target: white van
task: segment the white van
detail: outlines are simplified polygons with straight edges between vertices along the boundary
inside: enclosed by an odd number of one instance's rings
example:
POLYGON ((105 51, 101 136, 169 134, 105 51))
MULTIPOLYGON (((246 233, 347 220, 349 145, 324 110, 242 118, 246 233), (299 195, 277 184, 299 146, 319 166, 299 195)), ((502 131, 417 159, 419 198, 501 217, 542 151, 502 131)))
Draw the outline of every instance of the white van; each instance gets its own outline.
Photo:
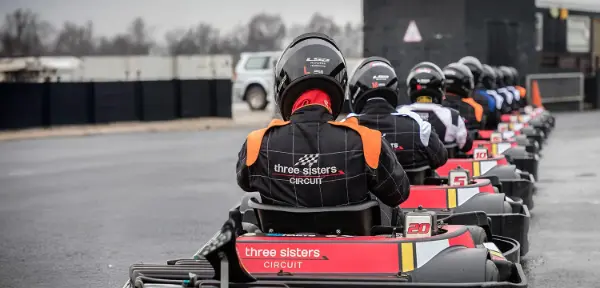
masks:
POLYGON ((233 90, 234 98, 247 102, 251 110, 264 110, 270 101, 272 101, 274 87, 273 70, 281 51, 269 51, 265 52, 245 52, 240 54, 240 59, 235 68, 233 80, 233 90))

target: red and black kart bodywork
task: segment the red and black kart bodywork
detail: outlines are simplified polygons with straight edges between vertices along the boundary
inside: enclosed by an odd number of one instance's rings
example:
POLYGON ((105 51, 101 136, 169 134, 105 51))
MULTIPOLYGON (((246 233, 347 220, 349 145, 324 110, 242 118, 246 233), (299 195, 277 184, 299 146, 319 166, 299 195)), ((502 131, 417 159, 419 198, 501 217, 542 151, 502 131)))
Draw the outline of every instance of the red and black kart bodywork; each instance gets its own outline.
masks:
POLYGON ((482 147, 487 149, 492 156, 504 155, 509 163, 515 165, 520 170, 527 172, 533 176, 532 183, 538 176, 538 171, 540 155, 534 151, 537 149, 531 145, 527 147, 521 146, 516 139, 505 140, 501 142, 492 142, 488 140, 473 140, 473 148, 464 155, 472 156, 475 149, 482 147))
POLYGON ((439 180, 433 185, 417 185, 411 186, 409 198, 400 205, 403 211, 411 211, 420 207, 433 211, 442 217, 458 213, 478 211, 484 212, 491 221, 491 234, 516 239, 520 244, 521 248, 520 255, 526 255, 529 247, 528 237, 530 218, 530 213, 527 205, 524 205, 522 201, 517 202, 507 198, 505 194, 497 192, 488 179, 476 179, 470 184, 462 186, 448 186, 447 179, 440 178, 436 179, 428 179, 428 182, 439 180))
MULTIPOLYGON (((265 205, 250 201, 252 209, 242 212, 241 206, 234 208, 221 230, 190 259, 171 260, 165 265, 136 264, 130 267, 128 280, 124 287, 130 288, 157 287, 233 287, 377 287, 382 286, 405 287, 527 287, 527 282, 521 266, 518 262, 519 244, 513 239, 480 233, 481 227, 454 225, 452 217, 441 220, 448 224, 440 224, 437 235, 423 238, 405 238, 404 234, 399 235, 393 227, 386 227, 392 233, 370 233, 364 229, 380 222, 378 201, 374 201, 352 206, 329 208, 288 208, 265 205), (259 231, 250 233, 242 229, 247 212, 255 214, 259 231), (291 233, 292 229, 303 229, 310 226, 315 230, 328 231, 334 229, 332 234, 291 233), (296 219, 294 228, 285 222, 296 219), (358 232, 347 235, 342 231, 353 231, 358 232)), ((485 217, 476 217, 474 222, 486 221, 485 217)))
POLYGON ((489 179, 498 190, 518 202, 520 198, 526 206, 527 205, 530 210, 534 208, 533 195, 535 191, 533 180, 529 173, 517 171, 516 165, 510 165, 504 155, 496 155, 487 159, 479 160, 471 158, 456 158, 448 159, 446 164, 436 169, 436 173, 443 178, 448 177, 449 172, 460 167, 469 171, 469 176, 476 179, 479 178, 489 179))

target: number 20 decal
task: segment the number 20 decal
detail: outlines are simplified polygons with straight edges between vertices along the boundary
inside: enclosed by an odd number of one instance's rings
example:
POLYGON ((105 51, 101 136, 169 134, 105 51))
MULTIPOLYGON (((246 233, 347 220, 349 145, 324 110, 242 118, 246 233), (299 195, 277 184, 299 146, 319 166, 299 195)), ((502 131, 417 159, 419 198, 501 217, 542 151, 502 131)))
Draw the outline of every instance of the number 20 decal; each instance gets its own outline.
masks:
POLYGON ((427 223, 411 223, 408 228, 407 230, 407 234, 427 234, 430 232, 431 224, 427 223))

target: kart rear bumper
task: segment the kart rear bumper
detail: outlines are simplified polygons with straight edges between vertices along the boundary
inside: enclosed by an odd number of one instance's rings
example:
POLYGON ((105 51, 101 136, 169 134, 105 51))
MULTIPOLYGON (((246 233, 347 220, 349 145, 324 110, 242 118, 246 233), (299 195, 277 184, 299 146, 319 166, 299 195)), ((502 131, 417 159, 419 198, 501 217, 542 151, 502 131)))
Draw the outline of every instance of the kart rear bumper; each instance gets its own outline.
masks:
POLYGON ((513 212, 514 213, 500 214, 488 214, 488 217, 491 218, 491 229, 493 234, 515 239, 520 243, 520 255, 523 256, 528 253, 529 244, 528 235, 531 215, 527 206, 516 202, 510 202, 513 212))
MULTIPOLYGON (((500 179, 501 185, 502 183, 502 188, 500 192, 505 194, 509 197, 516 200, 522 199, 524 204, 528 206, 529 209, 533 209, 534 207, 533 195, 535 191, 534 183, 529 179, 500 179)), ((520 176, 523 177, 523 175, 520 176)))
MULTIPOLYGON (((480 287, 493 288, 522 288, 527 287, 527 281, 522 266, 517 263, 511 263, 503 267, 499 267, 501 273, 508 275, 508 281, 496 282, 450 283, 434 283, 443 279, 438 279, 432 283, 411 282, 411 274, 400 274, 396 276, 356 275, 333 275, 329 276, 314 274, 289 276, 285 275, 266 275, 262 276, 256 275, 257 281, 250 283, 229 283, 230 287, 394 287, 417 288, 430 288, 434 287, 447 288, 465 287, 474 288, 480 287)), ((200 260, 185 260, 173 265, 161 265, 139 264, 130 266, 130 278, 122 288, 145 287, 162 288, 185 287, 220 287, 221 283, 217 280, 212 280, 214 273, 210 265, 205 259, 200 260), (138 281, 137 287, 134 282, 139 279, 144 281, 138 281)))

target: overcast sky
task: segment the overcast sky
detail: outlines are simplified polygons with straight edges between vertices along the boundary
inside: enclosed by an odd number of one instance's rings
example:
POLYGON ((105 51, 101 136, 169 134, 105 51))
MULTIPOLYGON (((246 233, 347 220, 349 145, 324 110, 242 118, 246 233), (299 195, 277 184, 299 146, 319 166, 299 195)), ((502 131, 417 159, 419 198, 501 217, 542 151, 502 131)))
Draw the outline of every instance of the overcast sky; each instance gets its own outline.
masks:
POLYGON ((279 13, 287 24, 298 23, 306 23, 314 12, 319 11, 324 15, 333 18, 336 22, 343 23, 349 22, 362 23, 362 0, 209 0, 0 0, 0 10, 4 15, 18 8, 28 8, 40 14, 42 18, 57 26, 67 20, 79 23, 84 23, 88 20, 93 21, 97 33, 105 35, 118 33, 123 31, 133 18, 139 16, 144 18, 154 30, 154 36, 161 39, 166 31, 179 27, 186 28, 201 22, 207 22, 223 30, 228 30, 239 24, 246 24, 252 15, 260 12, 279 13))

